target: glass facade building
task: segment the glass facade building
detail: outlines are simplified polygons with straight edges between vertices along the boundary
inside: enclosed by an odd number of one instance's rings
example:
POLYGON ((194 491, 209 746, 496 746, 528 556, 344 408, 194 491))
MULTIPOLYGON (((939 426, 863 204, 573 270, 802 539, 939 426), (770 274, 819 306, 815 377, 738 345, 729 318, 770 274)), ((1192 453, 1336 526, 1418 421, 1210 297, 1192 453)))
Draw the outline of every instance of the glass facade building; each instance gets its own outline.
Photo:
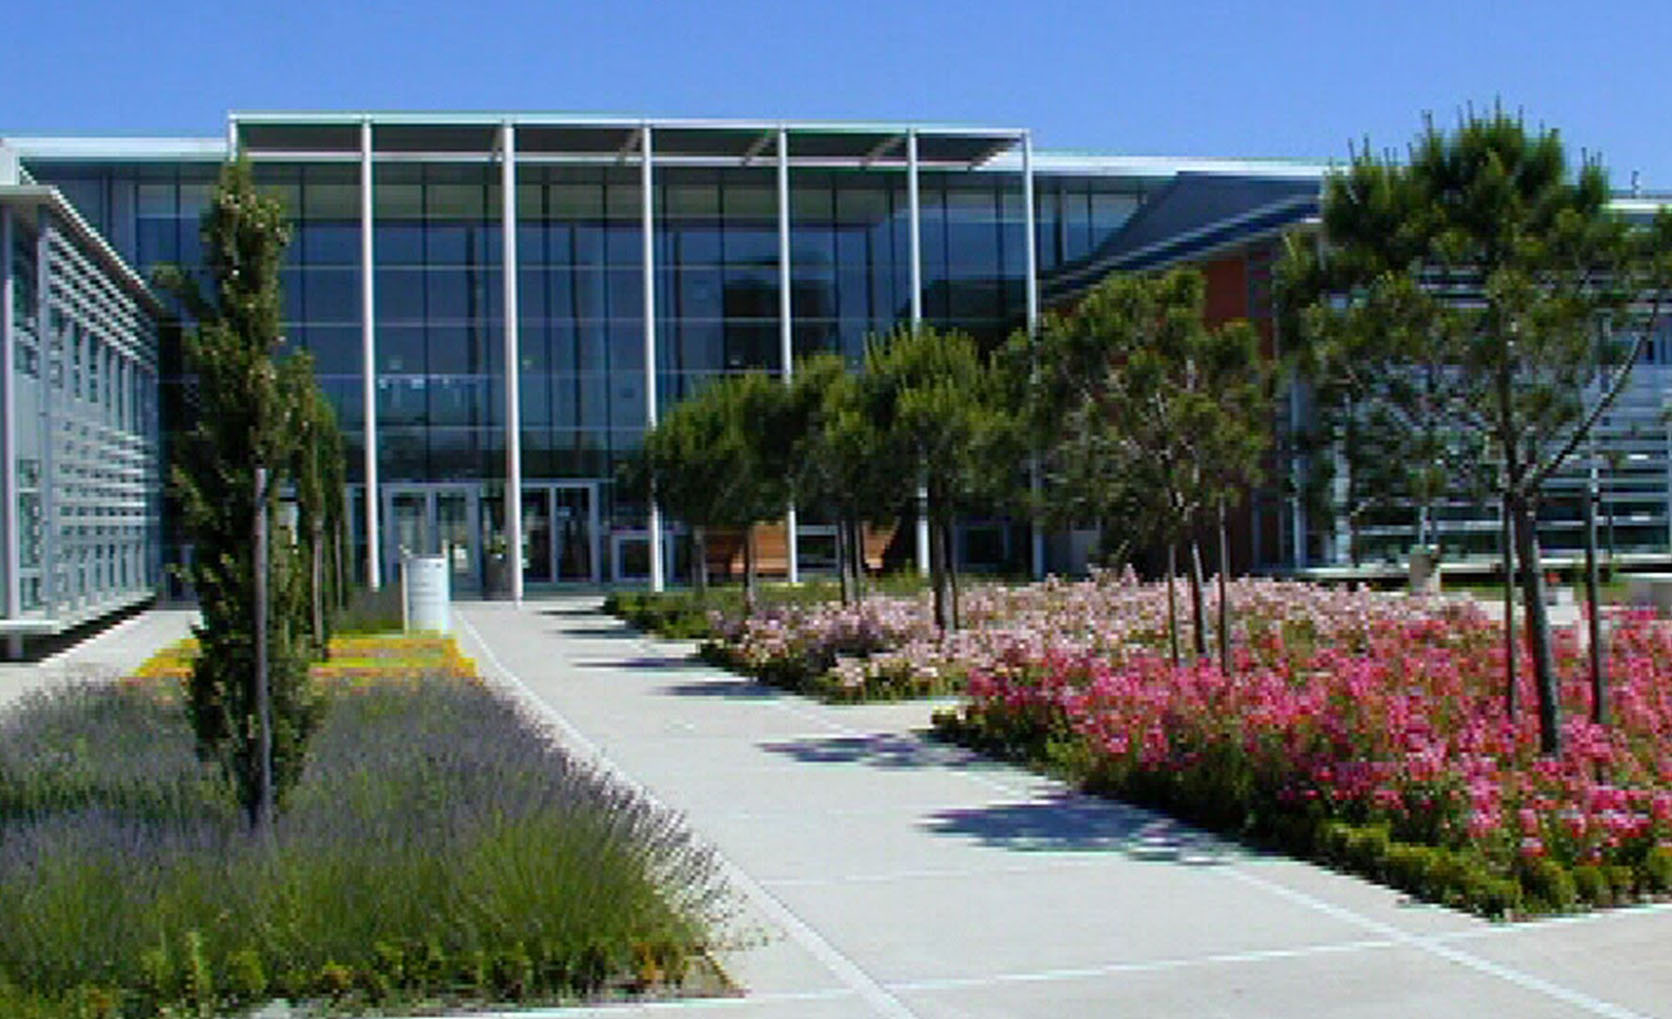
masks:
MULTIPOLYGON (((232 153, 251 159, 259 182, 282 196, 296 229, 283 269, 286 343, 309 354, 347 436, 356 557, 363 580, 391 577, 403 550, 449 553, 457 591, 483 589, 510 547, 523 550, 513 584, 632 581, 675 574, 680 525, 615 488, 616 470, 660 412, 725 372, 784 372, 804 353, 834 351, 857 363, 869 338, 917 321, 964 330, 993 345, 1113 272, 1191 263, 1205 271, 1210 321, 1248 318, 1275 356, 1284 348, 1272 308, 1271 275, 1282 235, 1316 218, 1322 165, 1034 153, 1028 131, 901 124, 654 120, 511 114, 232 114, 224 136, 195 138, 8 138, 27 178, 55 189, 63 214, 138 280, 165 263, 200 270, 198 221, 220 166, 232 153)), ((1595 455, 1551 481, 1540 537, 1557 556, 1576 547, 1579 531, 1572 499, 1597 467, 1611 549, 1642 561, 1672 558, 1671 337, 1660 335, 1616 408, 1600 421, 1595 455)), ((1415 509, 1393 506, 1353 521, 1316 497, 1324 466, 1285 439, 1308 423, 1308 393, 1288 389, 1266 478, 1232 521, 1236 568, 1295 573, 1402 554, 1416 535, 1415 509)), ((155 583, 155 541, 114 552, 109 527, 156 533, 158 473, 152 460, 121 510, 105 517, 90 495, 86 535, 73 497, 44 532, 77 557, 39 588, 71 599, 90 582, 118 590, 123 575, 155 583)), ((167 334, 159 348, 143 322, 132 346, 50 348, 67 376, 127 379, 137 395, 118 412, 162 406, 162 443, 192 420, 191 383, 167 334), (111 374, 106 348, 127 359, 111 374)), ((1025 521, 965 521, 958 535, 965 562, 1014 571, 1073 570, 1084 562, 1090 534, 1031 535, 1025 521)), ((1450 552, 1490 559, 1499 533, 1495 511, 1464 497, 1435 507, 1434 531, 1450 552)), ((12 278, 31 281, 42 249, 64 268, 72 256, 28 233, 36 219, 14 217, 12 278)), ((797 564, 794 537, 827 542, 829 529, 805 516, 789 528, 787 562, 797 564)), ((61 437, 60 464, 115 450, 61 437)), ((1650 216, 1659 201, 1621 198, 1621 212, 1650 216)), ((123 418, 151 456, 159 444, 145 424, 123 418)), ((188 554, 163 528, 163 558, 188 554)), ((17 497, 36 475, 22 456, 17 497)), ((17 321, 40 321, 25 295, 17 321)))
MULTIPOLYGON (((652 509, 615 493, 616 464, 639 445, 652 416, 723 372, 784 372, 787 358, 835 350, 857 363, 868 338, 914 320, 960 329, 997 344, 1048 300, 1095 276, 1148 200, 1177 184, 1178 164, 1032 155, 1025 131, 879 125, 616 121, 533 117, 233 114, 227 140, 15 140, 33 174, 54 185, 140 274, 172 262, 193 270, 202 260, 196 224, 221 163, 232 149, 253 161, 259 182, 282 195, 296 228, 283 271, 287 343, 310 354, 349 441, 352 513, 363 572, 389 576, 402 550, 452 552, 459 588, 483 585, 489 553, 514 539, 521 545, 526 583, 629 580, 650 573, 652 536, 660 536, 662 566, 672 569, 675 521, 651 530, 652 509), (506 525, 507 492, 520 509, 506 525)), ((1027 569, 1027 542, 1010 527, 974 528, 970 553, 1027 569)), ((164 356, 163 384, 172 427, 190 420, 190 385, 171 351, 164 356)), ((1316 175, 1264 171, 1294 195, 1315 195, 1316 175)))

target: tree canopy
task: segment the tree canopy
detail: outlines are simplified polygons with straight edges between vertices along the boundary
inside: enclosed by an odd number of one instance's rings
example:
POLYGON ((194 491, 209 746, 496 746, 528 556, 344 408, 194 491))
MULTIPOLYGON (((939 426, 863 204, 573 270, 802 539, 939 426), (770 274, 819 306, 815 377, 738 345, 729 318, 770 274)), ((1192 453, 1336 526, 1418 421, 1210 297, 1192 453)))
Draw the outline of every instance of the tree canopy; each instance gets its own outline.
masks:
POLYGON ((1543 603, 1536 520, 1543 484, 1571 457, 1626 383, 1658 319, 1672 269, 1672 218, 1662 212, 1651 225, 1634 224, 1611 210, 1607 173, 1594 157, 1572 164, 1556 130, 1529 131, 1521 119, 1498 109, 1487 115, 1467 114, 1449 134, 1428 123, 1402 162, 1359 148, 1346 168, 1325 180, 1321 239, 1292 238, 1279 272, 1280 292, 1316 393, 1341 415, 1322 417, 1340 442, 1353 422, 1366 423, 1381 437, 1366 449, 1378 458, 1431 467, 1437 486, 1491 484, 1516 526, 1545 752, 1555 753, 1560 741, 1554 670, 1543 603))
MULTIPOLYGON (((706 584, 704 531, 716 527, 752 529, 755 524, 783 516, 789 500, 794 431, 790 424, 790 393, 782 382, 758 373, 719 376, 690 398, 674 406, 645 437, 644 466, 655 495, 664 508, 696 529, 695 569, 699 586, 706 584)), ((752 539, 745 537, 749 596, 753 595, 752 539)))
POLYGON ((968 334, 919 326, 872 340, 859 382, 860 406, 874 431, 875 455, 879 468, 909 484, 914 480, 926 489, 931 533, 929 555, 937 625, 944 629, 958 626, 955 559, 952 546, 953 524, 958 514, 975 510, 1018 481, 1016 469, 1023 455, 1016 442, 1014 417, 997 397, 996 374, 968 334))
MULTIPOLYGON (((1157 274, 1111 275, 1072 309, 1046 317, 1036 345, 1027 412, 1045 455, 1049 514, 1059 520, 1089 519, 1114 523, 1133 538, 1172 547, 1188 539, 1198 607, 1200 588, 1196 534, 1211 512, 1235 503, 1254 480, 1271 432, 1271 371, 1255 330, 1241 320, 1210 328, 1204 321, 1205 282, 1198 270, 1179 269, 1157 274)), ((1204 647, 1198 608, 1198 650, 1204 647)))

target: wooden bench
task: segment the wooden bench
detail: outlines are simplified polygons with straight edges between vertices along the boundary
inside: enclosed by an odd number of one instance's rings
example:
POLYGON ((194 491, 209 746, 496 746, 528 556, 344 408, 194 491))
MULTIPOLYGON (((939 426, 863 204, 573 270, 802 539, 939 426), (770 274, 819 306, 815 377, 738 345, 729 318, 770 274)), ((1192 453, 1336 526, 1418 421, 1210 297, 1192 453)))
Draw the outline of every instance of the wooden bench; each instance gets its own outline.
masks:
MULTIPOLYGON (((711 529, 705 534, 706 556, 711 577, 718 578, 741 577, 744 571, 743 541, 745 533, 740 529, 711 529)), ((788 577, 787 529, 782 522, 759 524, 755 529, 756 570, 759 576, 788 577)), ((884 553, 895 533, 895 525, 878 526, 867 523, 861 526, 865 565, 868 572, 879 573, 883 570, 884 553)))
POLYGON ((1654 607, 1659 615, 1672 615, 1672 573, 1627 574, 1628 586, 1628 600, 1633 606, 1654 607))

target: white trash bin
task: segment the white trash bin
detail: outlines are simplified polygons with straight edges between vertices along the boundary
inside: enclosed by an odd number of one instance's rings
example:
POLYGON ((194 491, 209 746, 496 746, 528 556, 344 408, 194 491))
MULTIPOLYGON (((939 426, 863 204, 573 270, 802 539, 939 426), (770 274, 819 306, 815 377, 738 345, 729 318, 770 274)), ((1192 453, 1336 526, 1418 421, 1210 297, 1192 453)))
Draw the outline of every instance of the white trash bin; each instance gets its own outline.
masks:
POLYGON ((1440 558, 1438 549, 1418 547, 1411 550, 1408 565, 1409 592, 1414 595, 1434 596, 1439 594, 1441 585, 1440 558))
POLYGON ((403 559, 402 579, 403 595, 403 628, 408 632, 426 632, 449 633, 451 629, 450 618, 450 574, 447 557, 440 555, 408 556, 403 559))

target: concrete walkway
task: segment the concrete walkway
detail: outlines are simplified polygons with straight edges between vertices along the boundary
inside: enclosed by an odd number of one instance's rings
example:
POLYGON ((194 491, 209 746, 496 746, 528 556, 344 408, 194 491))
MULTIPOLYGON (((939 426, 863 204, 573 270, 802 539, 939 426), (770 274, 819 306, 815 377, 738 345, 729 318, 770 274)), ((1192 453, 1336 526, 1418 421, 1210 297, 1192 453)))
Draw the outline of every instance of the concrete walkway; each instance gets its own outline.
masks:
POLYGON ((196 609, 151 609, 137 613, 86 639, 53 655, 34 662, 0 662, 0 710, 31 689, 69 681, 113 679, 132 671, 158 650, 187 636, 198 619, 196 609))
POLYGON ((1672 1016, 1672 968, 1665 964, 1672 908, 1656 906, 1518 925, 1497 925, 1407 900, 1378 886, 1287 859, 1257 856, 1152 813, 1077 795, 1060 784, 920 738, 932 706, 921 703, 833 708, 763 687, 689 660, 691 645, 645 639, 596 611, 597 598, 455 606, 456 630, 486 674, 527 699, 582 756, 595 758, 684 814, 692 828, 719 850, 744 901, 741 942, 723 962, 748 991, 744 998, 524 1013, 541 1016, 694 1014, 743 1017, 1188 1016, 1672 1016))

